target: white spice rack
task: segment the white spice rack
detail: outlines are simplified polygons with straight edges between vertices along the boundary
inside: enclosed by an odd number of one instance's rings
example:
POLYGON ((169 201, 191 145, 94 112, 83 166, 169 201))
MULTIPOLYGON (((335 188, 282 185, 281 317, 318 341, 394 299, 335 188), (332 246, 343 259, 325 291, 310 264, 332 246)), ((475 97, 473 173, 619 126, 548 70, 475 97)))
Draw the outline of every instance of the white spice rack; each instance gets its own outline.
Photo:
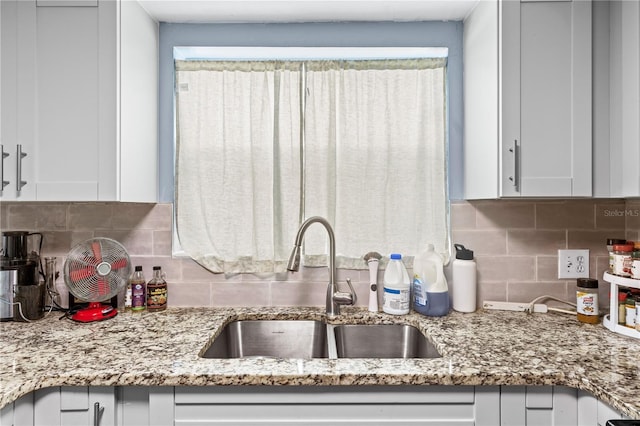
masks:
POLYGON ((603 317, 603 325, 608 329, 614 332, 628 336, 640 339, 640 333, 634 329, 618 324, 618 302, 619 286, 630 288, 640 289, 640 280, 638 279, 628 278, 615 275, 605 272, 603 279, 611 284, 610 293, 610 314, 603 317))

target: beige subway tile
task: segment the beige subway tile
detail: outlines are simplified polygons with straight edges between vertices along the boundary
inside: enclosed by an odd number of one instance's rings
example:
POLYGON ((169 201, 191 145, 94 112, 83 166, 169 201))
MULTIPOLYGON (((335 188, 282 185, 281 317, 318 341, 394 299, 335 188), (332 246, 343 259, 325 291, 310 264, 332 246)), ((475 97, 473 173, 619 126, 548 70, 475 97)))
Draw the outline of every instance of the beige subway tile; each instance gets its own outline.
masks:
POLYGON ((536 213, 536 229, 595 229, 595 203, 590 200, 568 200, 566 201, 538 202, 535 207, 536 213))
POLYGON ((193 260, 188 258, 181 258, 182 270, 182 281, 187 282, 200 281, 204 281, 208 282, 217 281, 224 282, 224 274, 215 274, 211 272, 193 260))
POLYGON ((567 243, 566 235, 566 231, 562 230, 524 230, 512 229, 507 232, 508 253, 511 255, 552 255, 557 254, 557 250, 565 248, 567 243))
POLYGON ((503 255, 507 253, 507 230, 452 230, 452 243, 461 244, 474 251, 474 255, 503 255))
POLYGON ((7 230, 8 228, 8 207, 11 203, 1 202, 0 203, 0 230, 7 230))
POLYGON ((172 204, 154 204, 132 203, 118 203, 113 206, 114 212, 113 223, 112 225, 114 229, 146 229, 171 231, 172 227, 172 204))
POLYGON ((108 231, 95 231, 95 237, 104 237, 114 239, 124 246, 131 257, 131 255, 142 256, 151 256, 153 253, 153 232, 149 230, 136 231, 132 230, 122 231, 114 230, 108 231))
POLYGON ((605 256, 590 256, 590 277, 602 280, 603 274, 608 271, 609 263, 609 255, 605 256))
POLYGON ((153 254, 157 256, 171 256, 172 252, 172 232, 169 230, 152 230, 153 244, 153 254))
POLYGON ((458 202, 452 202, 450 206, 451 224, 451 228, 456 230, 473 229, 476 227, 476 209, 472 203, 460 201, 458 202))
POLYGON ((507 299, 506 282, 478 282, 477 293, 477 305, 478 309, 481 309, 484 301, 506 301, 507 299))
POLYGON ((596 229, 607 229, 624 230, 625 226, 625 214, 626 210, 624 201, 616 202, 607 202, 603 201, 596 204, 596 229))
POLYGON ((636 231, 640 232, 640 200, 630 200, 626 202, 625 211, 625 225, 627 230, 636 231))
POLYGON ((558 279, 558 256, 537 256, 537 274, 536 281, 552 281, 558 279))
MULTIPOLYGON (((553 281, 551 282, 511 282, 507 284, 507 300, 510 302, 529 302, 541 296, 546 295, 552 296, 563 300, 575 303, 575 293, 572 293, 570 298, 566 281, 553 281)), ((551 302, 548 305, 559 305, 551 302)))
POLYGON ((168 291, 168 306, 173 307, 207 307, 211 306, 211 284, 207 283, 180 283, 170 282, 167 287, 168 291))
POLYGON ((228 307, 259 306, 268 306, 270 290, 268 282, 257 281, 259 282, 220 282, 211 284, 211 306, 228 307))
POLYGON ((313 282, 307 281, 303 282, 297 281, 289 281, 283 282, 279 281, 275 281, 270 284, 271 292, 270 306, 325 306, 326 302, 327 286, 327 282, 323 281, 319 282, 313 282))
POLYGON ((71 234, 71 240, 70 242, 71 246, 70 248, 75 246, 88 240, 93 238, 95 236, 94 235, 93 231, 89 230, 85 230, 77 231, 70 230, 71 234))
POLYGON ((610 299, 609 301, 610 293, 610 283, 604 281, 601 276, 599 280, 598 293, 598 299, 599 297, 598 304, 601 309, 608 309, 610 305, 610 299))
POLYGON ((640 231, 632 230, 627 230, 626 229, 624 238, 629 241, 639 241, 640 239, 640 231))
POLYGON ((34 203, 16 203, 8 207, 8 222, 7 229, 12 230, 30 230, 32 231, 37 229, 38 221, 38 211, 43 208, 34 203))
POLYGON ((498 200, 498 201, 480 203, 476 205, 477 213, 477 224, 478 228, 498 228, 502 229, 513 228, 535 228, 535 211, 534 204, 529 202, 511 202, 498 200))
POLYGON ((68 230, 82 230, 111 229, 113 213, 112 204, 108 203, 71 203, 68 209, 68 230))
POLYGON ((72 242, 72 233, 68 231, 63 231, 59 232, 53 231, 44 231, 43 235, 42 256, 66 256, 74 245, 72 242))
POLYGON ((514 280, 521 281, 535 281, 535 256, 476 256, 478 280, 484 283, 489 282, 501 282, 514 280))
POLYGON ((592 231, 568 230, 568 249, 590 249, 590 256, 607 255, 608 253, 606 245, 606 240, 609 238, 618 238, 614 235, 611 235, 611 231, 592 231))

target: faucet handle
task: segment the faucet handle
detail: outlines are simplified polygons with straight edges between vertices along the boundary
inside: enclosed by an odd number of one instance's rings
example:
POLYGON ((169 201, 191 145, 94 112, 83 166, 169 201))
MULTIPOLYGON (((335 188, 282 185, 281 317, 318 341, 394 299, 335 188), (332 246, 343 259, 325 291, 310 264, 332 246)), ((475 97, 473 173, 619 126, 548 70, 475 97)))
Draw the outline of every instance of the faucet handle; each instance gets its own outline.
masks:
POLYGON ((351 279, 347 278, 346 281, 349 287, 350 292, 336 291, 333 295, 333 300, 336 304, 341 305, 354 305, 357 301, 357 295, 351 283, 351 279))

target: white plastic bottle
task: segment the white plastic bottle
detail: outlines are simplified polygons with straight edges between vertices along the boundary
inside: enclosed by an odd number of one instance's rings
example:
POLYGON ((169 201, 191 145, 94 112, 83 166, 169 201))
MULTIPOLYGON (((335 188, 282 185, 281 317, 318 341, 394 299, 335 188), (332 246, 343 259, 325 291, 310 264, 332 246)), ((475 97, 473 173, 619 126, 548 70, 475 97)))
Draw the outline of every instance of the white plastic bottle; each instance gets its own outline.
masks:
POLYGON ((399 254, 390 254, 390 261, 387 266, 384 274, 383 285, 383 311, 390 314, 399 315, 408 314, 410 307, 410 279, 407 271, 402 261, 402 256, 399 254))
POLYGON ((467 249, 462 245, 458 244, 454 244, 456 251, 456 258, 452 263, 453 284, 452 295, 452 299, 453 309, 459 312, 475 312, 477 307, 476 302, 477 285, 476 282, 476 263, 475 263, 472 250, 467 249))
POLYGON ((414 258, 412 289, 413 293, 413 307, 415 311, 427 316, 443 316, 448 314, 450 305, 448 288, 444 272, 444 263, 442 257, 436 253, 432 244, 428 244, 426 249, 414 258))

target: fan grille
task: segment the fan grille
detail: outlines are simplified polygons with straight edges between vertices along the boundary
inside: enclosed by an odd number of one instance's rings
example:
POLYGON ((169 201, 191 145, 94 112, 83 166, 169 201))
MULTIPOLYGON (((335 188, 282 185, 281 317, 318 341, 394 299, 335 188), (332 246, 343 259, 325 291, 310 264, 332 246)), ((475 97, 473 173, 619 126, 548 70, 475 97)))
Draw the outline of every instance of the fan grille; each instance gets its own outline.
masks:
POLYGON ((112 298, 124 287, 131 273, 130 259, 126 250, 119 242, 108 238, 93 238, 85 241, 72 248, 64 264, 64 276, 65 282, 71 293, 78 298, 90 302, 103 301, 112 298))

